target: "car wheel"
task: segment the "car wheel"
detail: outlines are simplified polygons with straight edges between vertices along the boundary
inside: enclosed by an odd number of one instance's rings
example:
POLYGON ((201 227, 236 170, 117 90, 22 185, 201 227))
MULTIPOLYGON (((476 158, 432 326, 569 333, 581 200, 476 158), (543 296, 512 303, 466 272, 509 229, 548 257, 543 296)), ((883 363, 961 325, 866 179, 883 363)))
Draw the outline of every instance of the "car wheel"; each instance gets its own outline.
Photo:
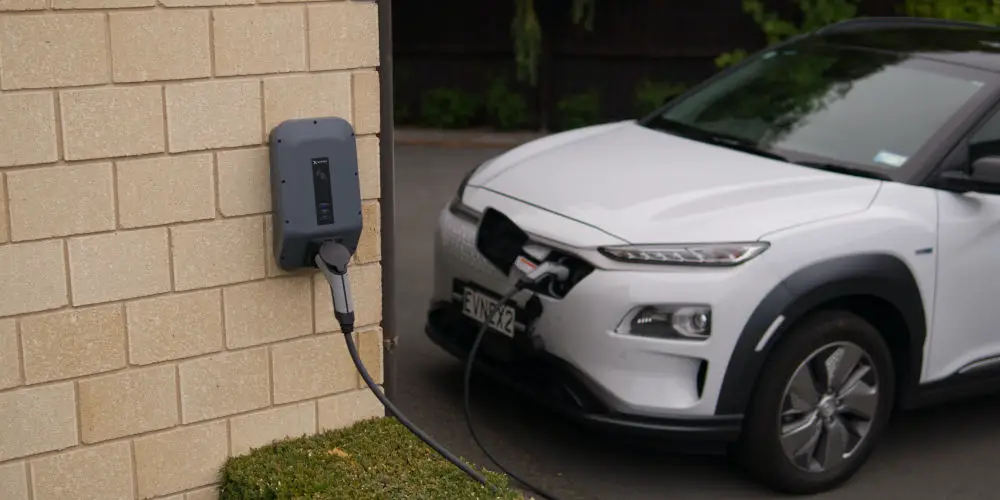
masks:
POLYGON ((884 340, 875 328, 857 315, 844 311, 822 311, 804 320, 786 333, 766 362, 748 410, 741 438, 735 449, 737 461, 760 482, 777 491, 794 494, 811 494, 835 488, 852 477, 868 459, 885 426, 891 412, 895 385, 891 354, 884 340))

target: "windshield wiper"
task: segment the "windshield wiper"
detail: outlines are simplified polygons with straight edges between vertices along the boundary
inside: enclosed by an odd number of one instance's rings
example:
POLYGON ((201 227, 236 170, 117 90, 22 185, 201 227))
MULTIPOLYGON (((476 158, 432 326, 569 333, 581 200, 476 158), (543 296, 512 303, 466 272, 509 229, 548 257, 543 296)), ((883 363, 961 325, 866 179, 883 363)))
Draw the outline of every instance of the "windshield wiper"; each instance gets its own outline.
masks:
POLYGON ((838 173, 887 181, 892 181, 891 176, 868 170, 833 163, 807 160, 798 161, 759 146, 755 142, 725 134, 713 132, 676 121, 662 118, 646 123, 649 127, 688 138, 701 141, 784 162, 838 173))
POLYGON ((890 181, 893 179, 890 176, 883 174, 862 169, 836 164, 822 162, 808 161, 795 161, 791 163, 808 167, 834 172, 886 181, 890 181))
POLYGON ((748 153, 780 161, 789 162, 788 158, 772 151, 762 148, 751 142, 744 140, 720 134, 711 133, 706 135, 705 139, 715 144, 748 153))
POLYGON ((649 124, 651 127, 687 138, 705 142, 780 161, 789 162, 787 158, 772 151, 757 146, 754 142, 744 139, 695 127, 676 121, 661 118, 649 124))

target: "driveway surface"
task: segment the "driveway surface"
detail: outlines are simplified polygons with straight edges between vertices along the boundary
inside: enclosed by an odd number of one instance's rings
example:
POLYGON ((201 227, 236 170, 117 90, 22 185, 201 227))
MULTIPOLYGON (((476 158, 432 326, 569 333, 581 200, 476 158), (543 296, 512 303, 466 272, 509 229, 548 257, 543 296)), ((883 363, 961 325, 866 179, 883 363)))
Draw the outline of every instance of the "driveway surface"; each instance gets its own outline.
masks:
MULTIPOLYGON (((563 499, 625 500, 777 498, 729 468, 724 457, 709 450, 682 450, 666 446, 652 447, 583 432, 534 409, 527 403, 481 380, 473 382, 473 411, 479 437, 510 470, 563 499)), ((440 350, 423 335, 424 316, 431 292, 433 233, 438 212, 448 202, 466 171, 503 150, 396 147, 397 218, 396 229, 399 344, 397 349, 396 404, 414 421, 454 453, 497 470, 475 446, 466 429, 461 402, 462 365, 440 350)), ((1000 497, 1000 395, 903 415, 891 424, 888 434, 866 467, 851 482, 834 492, 814 497, 825 499, 995 499, 1000 497)))

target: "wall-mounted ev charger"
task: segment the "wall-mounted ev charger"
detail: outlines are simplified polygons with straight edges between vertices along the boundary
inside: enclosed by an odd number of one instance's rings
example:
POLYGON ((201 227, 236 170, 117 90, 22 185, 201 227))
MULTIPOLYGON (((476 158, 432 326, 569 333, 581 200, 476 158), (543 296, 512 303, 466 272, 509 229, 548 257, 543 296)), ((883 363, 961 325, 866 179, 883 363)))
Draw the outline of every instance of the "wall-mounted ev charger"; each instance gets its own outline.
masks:
MULTIPOLYGON (((377 386, 362 362, 353 339, 354 315, 348 274, 348 264, 358 245, 363 225, 357 153, 356 136, 350 123, 338 116, 287 120, 274 128, 269 137, 274 257, 281 268, 288 271, 304 268, 319 268, 330 284, 335 316, 341 327, 352 360, 368 387, 394 417, 436 451, 481 484, 488 485, 486 478, 439 444, 405 417, 377 386)), ((477 247, 493 265, 506 274, 521 273, 517 283, 499 303, 504 305, 518 292, 544 279, 565 280, 569 273, 564 267, 548 262, 540 262, 524 249, 529 239, 509 218, 494 209, 487 209, 479 229, 477 247)), ((507 474, 544 497, 555 500, 554 496, 545 493, 509 472, 480 444, 472 425, 469 407, 469 387, 475 354, 492 317, 485 321, 475 340, 467 361, 465 376, 465 408, 467 424, 476 443, 507 474)), ((500 310, 499 304, 492 313, 500 310)))

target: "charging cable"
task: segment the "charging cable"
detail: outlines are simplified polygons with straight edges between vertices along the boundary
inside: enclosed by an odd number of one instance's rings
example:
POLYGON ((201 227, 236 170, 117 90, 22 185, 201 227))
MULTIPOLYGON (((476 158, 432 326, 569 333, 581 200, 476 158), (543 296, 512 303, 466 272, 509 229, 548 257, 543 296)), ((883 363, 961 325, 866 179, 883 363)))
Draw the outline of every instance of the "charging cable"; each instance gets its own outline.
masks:
POLYGON ((347 266, 350 259, 350 253, 342 244, 327 242, 322 245, 315 259, 317 266, 321 269, 330 285, 332 296, 335 316, 341 327, 349 353, 357 369, 368 387, 393 416, 415 435, 445 458, 451 462, 476 481, 487 486, 487 478, 456 457, 415 425, 391 402, 377 386, 362 362, 352 336, 354 329, 354 314, 350 286, 347 276, 347 266))
MULTIPOLYGON (((415 435, 441 455, 479 483, 489 487, 489 483, 484 476, 459 459, 410 421, 379 389, 362 362, 353 339, 354 315, 350 286, 347 276, 347 266, 351 256, 347 248, 338 243, 326 242, 321 247, 314 261, 324 274, 331 288, 335 316, 341 327, 349 353, 355 365, 368 387, 393 416, 415 435)), ((523 274, 510 291, 501 298, 485 319, 476 336, 466 362, 464 378, 464 410, 468 429, 476 445, 506 474, 532 491, 549 500, 560 500, 555 496, 546 492, 506 469, 480 441, 472 423, 470 404, 470 390, 472 371, 479 346, 490 324, 502 308, 519 292, 528 286, 549 277, 562 281, 568 278, 569 270, 564 266, 548 262, 539 265, 523 255, 515 265, 523 274)))

